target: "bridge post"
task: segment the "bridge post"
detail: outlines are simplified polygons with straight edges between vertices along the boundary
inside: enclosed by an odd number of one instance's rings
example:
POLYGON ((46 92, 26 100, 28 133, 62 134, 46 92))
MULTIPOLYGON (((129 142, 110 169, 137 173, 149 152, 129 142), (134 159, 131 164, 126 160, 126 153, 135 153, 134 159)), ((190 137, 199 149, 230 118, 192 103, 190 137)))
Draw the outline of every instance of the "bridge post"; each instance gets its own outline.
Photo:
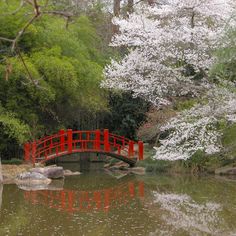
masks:
POLYGON ((100 146, 101 142, 100 141, 100 137, 101 135, 100 130, 96 130, 95 133, 95 140, 94 149, 99 150, 100 150, 100 146))
POLYGON ((130 197, 133 198, 135 197, 135 187, 133 182, 131 182, 128 184, 129 188, 130 197))
POLYGON ((60 151, 63 152, 65 151, 65 131, 64 130, 60 130, 59 132, 60 142, 60 151))
POLYGON ((133 157, 134 153, 134 143, 131 139, 131 141, 129 141, 129 145, 128 154, 129 157, 133 157))
POLYGON ((109 130, 108 129, 104 129, 104 150, 108 152, 110 151, 109 136, 109 130))
POLYGON ((35 165, 36 159, 36 153, 37 145, 35 140, 32 144, 32 161, 33 165, 35 165))
POLYGON ((24 143, 24 160, 27 162, 29 162, 30 158, 30 143, 26 143, 25 145, 24 143))
POLYGON ((140 197, 144 197, 144 182, 139 182, 139 195, 140 197))
POLYGON ((72 153, 72 143, 73 139, 72 134, 72 129, 68 129, 67 131, 67 135, 68 147, 68 153, 72 153))
POLYGON ((95 202, 96 208, 97 210, 101 208, 101 192, 99 191, 95 191, 93 195, 93 198, 95 202))
POLYGON ((143 156, 144 150, 143 143, 144 142, 140 141, 138 143, 138 153, 139 151, 138 155, 139 159, 138 157, 139 160, 143 160, 143 156))

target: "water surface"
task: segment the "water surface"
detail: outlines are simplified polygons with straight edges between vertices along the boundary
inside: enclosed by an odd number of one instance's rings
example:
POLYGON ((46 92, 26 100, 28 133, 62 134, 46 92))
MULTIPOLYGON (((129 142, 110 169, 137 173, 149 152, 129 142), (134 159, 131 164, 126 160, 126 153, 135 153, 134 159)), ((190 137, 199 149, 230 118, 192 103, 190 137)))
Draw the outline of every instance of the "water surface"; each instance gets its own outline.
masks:
POLYGON ((127 235, 131 236, 142 235, 175 235, 179 236, 190 235, 236 235, 236 182, 215 177, 147 176, 128 176, 117 179, 103 172, 91 171, 78 176, 67 177, 64 182, 55 182, 54 190, 24 191, 13 185, 4 185, 2 192, 0 186, 0 194, 2 193, 2 202, 0 214, 0 235, 7 235, 11 236, 20 235, 59 235, 112 236, 127 235))

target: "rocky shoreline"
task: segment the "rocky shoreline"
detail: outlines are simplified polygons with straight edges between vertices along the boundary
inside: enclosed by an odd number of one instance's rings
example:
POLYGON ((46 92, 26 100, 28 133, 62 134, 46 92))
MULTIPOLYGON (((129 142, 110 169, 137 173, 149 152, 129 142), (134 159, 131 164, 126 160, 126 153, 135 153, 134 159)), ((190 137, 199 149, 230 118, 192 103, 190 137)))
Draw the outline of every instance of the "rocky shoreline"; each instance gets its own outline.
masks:
POLYGON ((43 167, 38 167, 34 168, 31 164, 23 164, 21 165, 2 165, 3 184, 21 184, 34 185, 45 184, 45 185, 49 184, 53 181, 51 180, 60 179, 64 179, 66 175, 67 176, 79 175, 82 173, 78 172, 73 172, 69 170, 65 170, 61 167, 54 165, 43 167))

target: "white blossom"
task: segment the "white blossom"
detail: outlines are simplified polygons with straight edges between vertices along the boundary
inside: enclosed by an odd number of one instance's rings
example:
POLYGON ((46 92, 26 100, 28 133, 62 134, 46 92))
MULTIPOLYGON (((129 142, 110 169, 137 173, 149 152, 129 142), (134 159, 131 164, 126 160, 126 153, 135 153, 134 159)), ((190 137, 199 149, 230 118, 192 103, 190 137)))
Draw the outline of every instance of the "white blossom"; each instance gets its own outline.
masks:
POLYGON ((209 154, 212 154, 220 151, 221 147, 219 140, 222 134, 220 129, 216 126, 221 120, 233 122, 236 122, 236 95, 234 92, 230 92, 227 88, 216 88, 210 90, 206 96, 208 100, 207 104, 198 104, 188 110, 185 110, 172 119, 165 125, 161 127, 162 132, 166 131, 170 132, 167 138, 161 141, 161 146, 155 149, 157 151, 154 158, 168 160, 187 159, 191 157, 196 151, 201 150, 209 154))
POLYGON ((120 89, 127 91, 131 91, 136 96, 141 96, 147 99, 156 105, 169 104, 168 96, 180 96, 187 95, 196 96, 200 94, 199 92, 205 89, 205 83, 198 84, 192 80, 192 75, 187 76, 183 73, 186 69, 186 64, 191 65, 196 72, 204 72, 206 76, 208 71, 215 59, 212 53, 219 45, 220 40, 226 27, 234 26, 235 22, 232 17, 233 12, 235 9, 235 2, 231 0, 169 0, 160 3, 153 7, 143 5, 139 5, 134 13, 130 15, 128 19, 114 18, 113 22, 119 26, 120 33, 114 36, 111 45, 115 47, 121 46, 125 46, 129 48, 129 53, 120 61, 111 61, 111 64, 106 67, 105 72, 106 80, 103 81, 102 86, 107 88, 120 89))
MULTIPOLYGON (((162 0, 152 7, 142 4, 137 6, 134 12, 127 18, 114 18, 113 22, 119 26, 120 32, 112 38, 111 46, 116 47, 124 46, 128 48, 128 54, 120 61, 113 60, 105 69, 105 79, 102 84, 103 87, 131 92, 135 96, 140 96, 158 106, 170 104, 170 97, 184 96, 201 98, 205 102, 197 104, 189 110, 183 111, 160 129, 169 133, 166 139, 161 140, 161 146, 157 148, 155 158, 168 160, 187 159, 193 155, 198 149, 211 154, 219 151, 221 147, 219 140, 222 132, 216 126, 222 118, 232 122, 236 122, 236 97, 234 92, 215 86, 208 78, 209 71, 216 60, 213 52, 222 45, 222 39, 227 28, 235 28, 236 24, 233 15, 236 8, 236 0, 162 0), (196 80, 196 74, 200 75, 201 79, 196 80)), ((228 41, 223 43, 227 45, 228 41)))

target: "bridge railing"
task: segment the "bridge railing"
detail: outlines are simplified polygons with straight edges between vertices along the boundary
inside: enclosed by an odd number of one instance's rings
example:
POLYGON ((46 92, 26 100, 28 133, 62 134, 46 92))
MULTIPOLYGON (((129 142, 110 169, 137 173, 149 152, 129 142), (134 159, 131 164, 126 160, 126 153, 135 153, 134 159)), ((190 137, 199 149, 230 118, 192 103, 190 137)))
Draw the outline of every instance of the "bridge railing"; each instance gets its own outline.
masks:
POLYGON ((145 190, 144 189, 144 183, 141 181, 132 181, 122 184, 120 184, 117 186, 104 189, 90 190, 81 190, 83 191, 75 190, 67 190, 65 189, 56 191, 54 190, 27 191, 25 191, 24 196, 25 200, 30 201, 33 205, 39 204, 47 206, 50 208, 70 213, 79 212, 84 212, 99 211, 108 212, 111 210, 127 204, 133 200, 139 199, 142 202, 144 199, 145 190))
POLYGON ((24 145, 25 160, 33 162, 44 162, 50 159, 60 156, 77 152, 93 152, 114 153, 125 158, 136 158, 139 160, 143 160, 143 144, 141 141, 135 142, 124 137, 110 133, 108 129, 104 129, 103 131, 98 130, 90 131, 75 131, 68 129, 67 131, 61 130, 56 134, 48 136, 24 145))

